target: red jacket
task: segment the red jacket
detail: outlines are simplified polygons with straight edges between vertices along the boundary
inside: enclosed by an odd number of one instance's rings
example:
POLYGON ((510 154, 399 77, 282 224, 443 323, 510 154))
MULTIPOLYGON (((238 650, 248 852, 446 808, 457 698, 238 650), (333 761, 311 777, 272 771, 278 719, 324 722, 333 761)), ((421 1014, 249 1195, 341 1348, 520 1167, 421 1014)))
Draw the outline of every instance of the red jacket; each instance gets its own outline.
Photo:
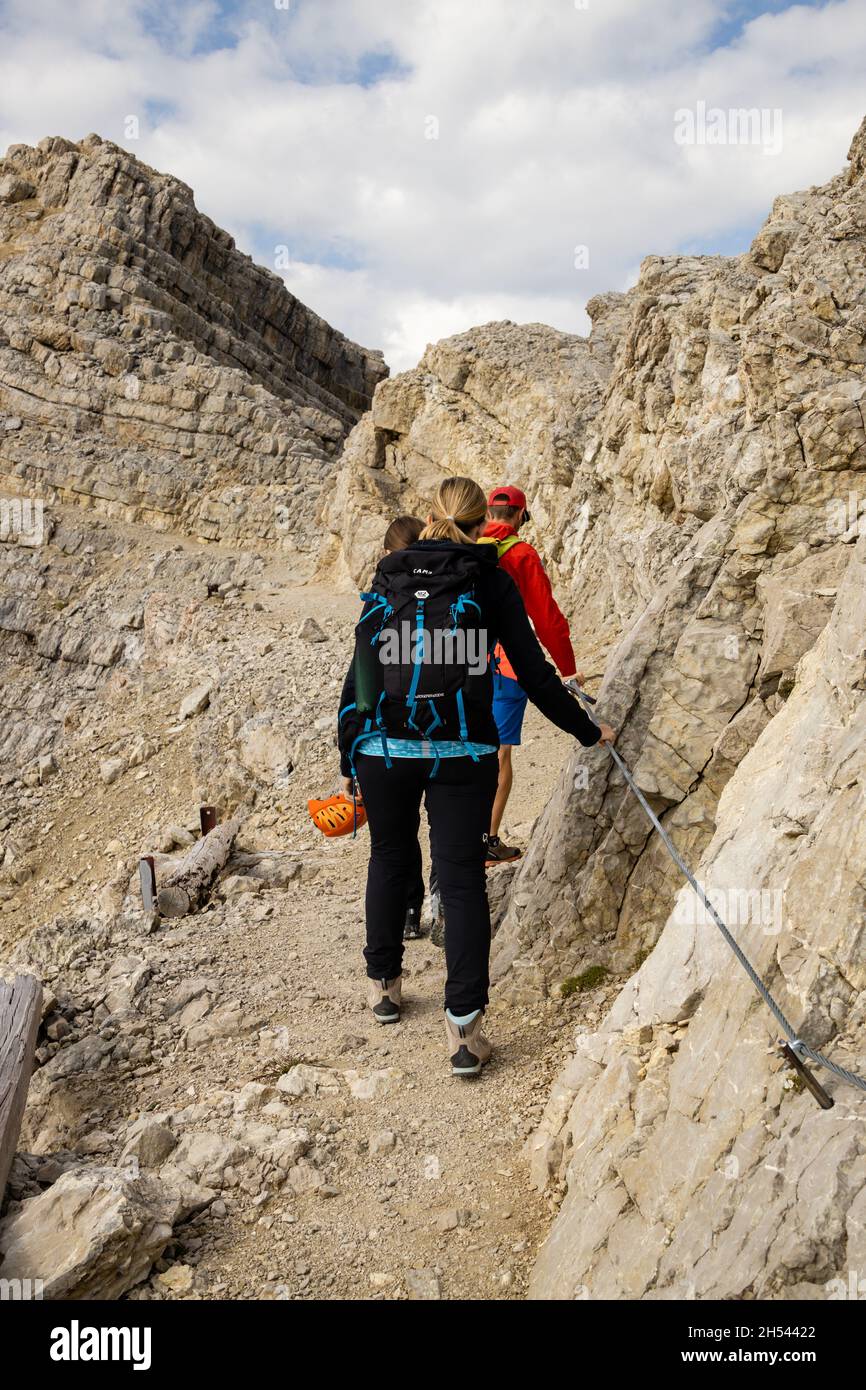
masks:
MULTIPOLYGON (((530 543, 520 540, 518 544, 511 546, 500 560, 500 565, 514 581, 523 599, 526 610, 541 643, 546 648, 563 678, 576 674, 576 661, 571 642, 568 623, 554 599, 550 582, 538 553, 530 543)), ((515 528, 503 522, 489 521, 483 535, 500 541, 516 535, 515 528)), ((500 671, 504 675, 516 680, 514 671, 504 652, 498 647, 497 654, 500 671)))

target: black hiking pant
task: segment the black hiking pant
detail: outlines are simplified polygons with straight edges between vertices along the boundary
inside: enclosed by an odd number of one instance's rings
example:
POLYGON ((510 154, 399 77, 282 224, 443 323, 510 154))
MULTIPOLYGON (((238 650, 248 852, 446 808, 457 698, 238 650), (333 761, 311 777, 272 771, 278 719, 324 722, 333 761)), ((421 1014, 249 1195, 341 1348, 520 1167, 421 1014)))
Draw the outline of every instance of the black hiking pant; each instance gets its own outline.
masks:
POLYGON ((366 894, 367 945, 364 953, 369 978, 393 979, 402 972, 404 914, 417 877, 417 841, 422 797, 426 803, 431 842, 445 918, 445 950, 447 971, 445 1006, 459 1016, 487 1006, 489 981, 490 921, 486 890, 486 841, 498 779, 498 757, 488 753, 475 762, 468 756, 442 758, 436 776, 431 778, 433 759, 393 758, 390 769, 382 756, 358 754, 357 771, 372 840, 366 894))
MULTIPOLYGON (((421 846, 416 839, 416 850, 415 865, 410 876, 410 886, 407 901, 407 910, 411 909, 415 910, 420 914, 427 891, 424 879, 421 846)), ((431 896, 437 891, 437 878, 435 860, 431 864, 429 889, 431 896)))

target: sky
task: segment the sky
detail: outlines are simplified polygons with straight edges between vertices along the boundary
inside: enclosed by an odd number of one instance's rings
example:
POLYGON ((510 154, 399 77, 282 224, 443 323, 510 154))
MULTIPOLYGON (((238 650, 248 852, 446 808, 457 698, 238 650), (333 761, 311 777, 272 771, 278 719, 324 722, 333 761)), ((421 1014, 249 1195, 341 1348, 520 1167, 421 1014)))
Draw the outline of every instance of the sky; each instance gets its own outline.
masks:
POLYGON ((843 167, 850 140, 866 110, 866 0, 786 4, 781 0, 379 0, 13 0, 0 0, 0 147, 57 133, 76 140, 94 131, 192 186, 199 208, 232 233, 241 248, 280 273, 293 293, 353 340, 383 351, 393 371, 415 365, 428 343, 493 319, 541 321, 570 332, 588 332, 585 304, 595 293, 631 286, 646 254, 734 254, 746 249, 777 195, 824 182, 843 167), (762 115, 747 132, 727 112, 754 109, 762 115))

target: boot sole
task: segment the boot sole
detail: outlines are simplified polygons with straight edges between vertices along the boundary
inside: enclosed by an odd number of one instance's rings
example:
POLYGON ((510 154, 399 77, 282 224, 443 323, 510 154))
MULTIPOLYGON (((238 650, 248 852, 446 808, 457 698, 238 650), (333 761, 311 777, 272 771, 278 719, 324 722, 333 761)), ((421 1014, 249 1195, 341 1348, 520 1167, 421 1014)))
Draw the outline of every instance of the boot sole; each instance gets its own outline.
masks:
POLYGON ((478 1076, 489 1058, 483 1061, 477 1058, 464 1047, 451 1057, 451 1069, 453 1077, 472 1078, 478 1076))
POLYGON ((395 1024, 400 1022, 400 1013, 397 1013, 384 1016, 378 1014, 373 1011, 373 1018, 381 1025, 386 1025, 395 1024))
POLYGON ((497 858, 495 859, 489 858, 485 860, 485 868, 493 867, 515 863, 519 861, 523 857, 522 853, 510 857, 501 859, 497 858))

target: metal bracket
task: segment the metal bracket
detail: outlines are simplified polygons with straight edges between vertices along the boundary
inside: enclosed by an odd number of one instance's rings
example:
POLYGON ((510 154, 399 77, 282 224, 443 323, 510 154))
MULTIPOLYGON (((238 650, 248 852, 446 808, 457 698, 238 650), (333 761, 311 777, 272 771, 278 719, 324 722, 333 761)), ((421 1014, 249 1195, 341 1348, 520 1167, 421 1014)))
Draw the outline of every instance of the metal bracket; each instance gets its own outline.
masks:
POLYGON ((207 805, 200 807, 200 820, 201 832, 203 837, 210 833, 216 826, 218 822, 217 812, 215 807, 207 805))
POLYGON ((787 1042, 780 1042, 780 1052, 782 1056, 797 1073, 814 1098, 822 1109, 827 1110, 833 1107, 835 1103, 833 1099, 826 1091, 809 1068, 798 1055, 794 1046, 787 1042))
POLYGON ((574 677, 570 677, 563 681, 563 685, 582 702, 592 705, 597 703, 597 699, 581 688, 574 677))

